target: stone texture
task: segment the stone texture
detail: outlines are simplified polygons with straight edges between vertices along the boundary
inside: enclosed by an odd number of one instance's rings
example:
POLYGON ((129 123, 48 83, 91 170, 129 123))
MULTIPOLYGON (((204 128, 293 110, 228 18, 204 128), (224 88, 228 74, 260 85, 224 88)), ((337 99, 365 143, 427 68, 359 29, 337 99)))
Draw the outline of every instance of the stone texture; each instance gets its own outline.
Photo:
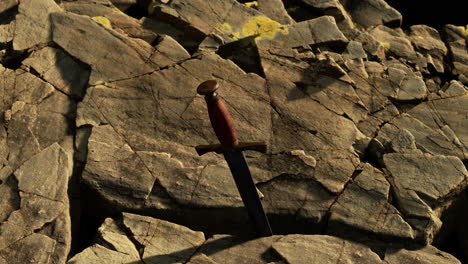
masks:
POLYGON ((51 261, 58 263, 64 263, 70 249, 71 236, 68 198, 67 194, 68 180, 72 172, 72 157, 56 143, 29 159, 16 170, 9 177, 13 179, 10 184, 10 188, 19 195, 15 203, 17 207, 10 210, 9 215, 2 216, 3 220, 0 224, 0 256, 9 263, 22 263, 33 261, 40 263, 47 263, 51 261))
POLYGON ((23 64, 32 67, 35 71, 39 73, 41 77, 57 89, 70 96, 82 98, 84 95, 85 90, 90 73, 88 67, 78 62, 61 50, 48 47, 40 50, 33 54, 23 61, 23 64))
POLYGON ((2 1, 2 3, 0 5, 0 13, 2 13, 9 10, 9 9, 13 8, 18 5, 18 1, 16 0, 4 0, 6 1, 2 1))
POLYGON ((139 38, 151 43, 158 38, 156 33, 142 27, 141 22, 134 18, 124 14, 121 10, 127 8, 131 5, 136 3, 136 1, 127 0, 113 1, 104 1, 70 1, 63 2, 63 8, 67 11, 82 15, 88 16, 98 21, 108 21, 110 27, 119 32, 133 38, 139 38))
POLYGON ((0 43, 6 43, 12 40, 13 40, 15 29, 16 24, 15 22, 11 22, 11 23, 4 25, 0 25, 0 43))
POLYGON ((343 5, 341 1, 335 0, 324 0, 326 1, 320 0, 321 1, 313 0, 301 0, 306 6, 303 8, 306 13, 308 11, 312 14, 318 11, 324 15, 333 16, 337 23, 340 29, 347 35, 351 35, 356 32, 354 23, 352 20, 350 15, 343 5))
POLYGON ((466 28, 448 25, 441 32, 422 24, 401 30, 401 15, 382 0, 350 1, 324 0, 238 2, 234 0, 196 1, 177 0, 139 1, 130 0, 22 1, 4 0, 0 7, 0 263, 236 263, 313 263, 317 262, 394 263, 458 263, 453 257, 427 244, 436 245, 462 258, 461 248, 466 246, 464 225, 467 148, 466 37, 466 28), (219 94, 231 112, 240 141, 266 141, 269 148, 266 153, 244 152, 275 234, 285 234, 254 240, 252 228, 230 172, 222 156, 212 153, 199 157, 193 147, 217 142, 209 121, 204 100, 196 94, 196 87, 207 79, 216 79, 220 84, 219 94), (458 237, 460 248, 451 248, 446 243, 454 233, 458 237), (137 19, 120 11, 125 9, 137 19), (94 233, 98 223, 103 225, 94 233))
POLYGON ((263 49, 270 48, 287 48, 298 47, 305 44, 316 46, 325 45, 329 43, 342 42, 347 42, 347 39, 339 29, 333 17, 329 16, 323 16, 318 18, 295 24, 284 28, 284 30, 277 30, 281 33, 276 33, 275 38, 267 37, 262 37, 262 35, 256 38, 258 46, 263 49))
POLYGON ((408 221, 414 228, 418 232, 417 236, 424 241, 429 242, 440 227, 440 217, 435 210, 447 203, 453 202, 452 197, 456 196, 460 191, 466 187, 468 174, 462 162, 458 158, 451 156, 433 156, 429 154, 403 154, 391 153, 383 156, 385 165, 392 177, 394 191, 398 206, 402 213, 407 217, 408 221))
POLYGON ((2 98, 1 112, 3 112, 6 131, 6 135, 3 139, 5 152, 1 154, 7 160, 2 167, 8 167, 14 170, 25 161, 45 148, 56 142, 60 143, 63 147, 70 151, 72 150, 73 136, 68 133, 70 126, 70 120, 75 118, 74 110, 76 106, 67 96, 62 93, 55 90, 53 86, 30 73, 22 70, 13 70, 2 68, 2 81, 0 91, 2 98))
POLYGON ((200 249, 198 254, 208 256, 206 259, 215 263, 224 263, 228 264, 241 263, 268 263, 281 260, 278 256, 271 251, 271 246, 281 238, 281 236, 276 236, 261 238, 253 240, 243 240, 243 239, 227 235, 215 235, 215 236, 207 240, 203 246, 200 249))
POLYGON ((122 264, 135 263, 139 263, 139 261, 132 258, 132 256, 125 253, 122 253, 118 251, 114 251, 98 244, 96 244, 84 250, 80 253, 71 258, 67 263, 72 264, 86 264, 111 263, 122 264))
POLYGON ((459 76, 459 80, 463 82, 466 85, 468 82, 468 69, 466 65, 468 58, 466 50, 467 50, 467 43, 468 35, 466 32, 466 28, 463 26, 447 25, 444 27, 444 31, 447 36, 447 40, 446 40, 448 48, 450 51, 451 65, 451 69, 452 73, 459 76))
POLYGON ((464 108, 468 97, 465 95, 422 103, 412 109, 405 114, 399 116, 393 120, 388 124, 384 125, 378 137, 382 144, 388 142, 398 133, 399 129, 407 129, 415 138, 417 147, 424 152, 439 155, 456 156, 462 160, 466 160, 466 139, 467 141, 466 129, 462 128, 466 126, 466 118, 463 118, 464 108))
POLYGON ((404 219, 400 212, 394 206, 389 203, 390 184, 385 177, 383 173, 373 167, 369 164, 365 164, 362 172, 349 184, 330 209, 331 214, 329 225, 329 232, 340 235, 347 235, 343 231, 343 225, 349 225, 348 230, 361 229, 371 233, 381 234, 383 236, 404 238, 410 240, 414 238, 414 232, 409 224, 404 219))
POLYGON ((437 264, 453 263, 454 264, 461 263, 459 260, 448 254, 439 250, 432 246, 428 246, 418 250, 394 249, 389 249, 386 251, 384 260, 389 264, 406 263, 437 264))
POLYGON ((445 98, 462 96, 467 94, 468 90, 463 84, 458 81, 454 80, 453 79, 450 83, 446 83, 446 84, 441 90, 439 93, 441 94, 441 98, 445 98))
POLYGON ((13 43, 13 48, 16 50, 22 50, 27 49, 39 44, 44 44, 50 41, 51 33, 51 23, 49 15, 54 12, 60 12, 63 10, 52 0, 24 0, 19 5, 19 14, 17 15, 15 32, 16 32, 13 43))
POLYGON ((183 263, 190 258, 205 241, 204 233, 200 232, 196 232, 182 226, 156 219, 132 214, 123 213, 123 222, 126 227, 129 228, 134 239, 144 248, 142 258, 147 263, 183 263))
POLYGON ((350 14, 355 22, 362 27, 367 28, 380 25, 385 25, 395 27, 401 26, 402 21, 402 17, 400 13, 395 9, 388 5, 386 1, 380 0, 365 0, 354 3, 348 2, 350 3, 347 7, 347 9, 350 14))
POLYGON ((90 18, 67 13, 53 13, 50 17, 53 28, 52 40, 71 55, 86 64, 91 66, 91 71, 89 83, 93 84, 99 81, 104 81, 129 78, 151 72, 155 70, 148 61, 148 57, 152 54, 133 48, 130 44, 128 39, 125 45, 125 38, 123 38, 113 31, 109 31, 105 28, 90 18), (92 39, 95 41, 81 41, 84 39, 92 39), (116 65, 126 65, 126 67, 119 67, 116 65), (100 43, 97 47, 95 43, 100 43), (113 50, 110 54, 109 49, 113 50))
POLYGON ((404 58, 408 60, 416 60, 416 53, 410 41, 402 30, 398 28, 394 29, 381 25, 370 30, 369 33, 377 40, 381 42, 385 49, 387 57, 391 55, 404 58))
MULTIPOLYGON (((215 55, 209 55, 200 59, 190 60, 178 66, 149 75, 109 84, 111 86, 99 85, 89 88, 85 99, 80 105, 77 122, 79 126, 88 124, 95 125, 102 123, 110 126, 95 127, 90 138, 89 149, 96 149, 96 155, 89 155, 83 178, 95 188, 108 186, 110 192, 118 188, 130 197, 135 190, 133 184, 138 182, 142 192, 137 198, 145 198, 155 184, 163 186, 172 198, 183 204, 196 204, 206 206, 214 206, 239 205, 239 197, 234 187, 230 173, 225 164, 219 157, 211 156, 205 165, 201 165, 190 145, 194 142, 209 143, 203 134, 210 135, 215 138, 210 126, 202 117, 206 115, 201 98, 193 98, 194 91, 185 87, 193 87, 199 83, 194 78, 201 70, 207 77, 214 71, 222 78, 233 80, 238 76, 238 86, 225 82, 225 90, 231 89, 231 96, 242 98, 243 105, 238 105, 236 109, 249 109, 255 112, 269 114, 267 103, 253 104, 253 99, 247 91, 251 91, 259 96, 266 96, 264 82, 257 76, 247 75, 229 61, 225 61, 215 55), (109 179, 102 181, 102 176, 108 165, 102 158, 111 155, 126 160, 130 157, 135 157, 125 163, 114 173, 105 172, 109 179), (126 181, 115 180, 128 178, 129 167, 139 172, 140 180, 123 185, 126 181), (160 83, 157 90, 153 91, 140 88, 142 83, 160 83), (128 115, 125 119, 115 118, 116 104, 123 114, 128 115), (132 113, 138 113, 142 121, 149 117, 150 122, 142 122, 131 118, 132 113), (174 123, 175 127, 167 125, 168 130, 157 125, 159 122, 174 123), (166 174, 160 166, 165 166, 174 172, 166 174), (127 104, 128 100, 138 100, 139 104, 127 104), (115 96, 116 88, 122 92, 120 98, 115 96), (185 133, 177 132, 179 126, 184 127, 185 133), (179 79, 166 76, 179 76, 182 73, 185 77, 179 79), (122 145, 128 154, 123 156, 122 145), (224 65, 224 71, 215 66, 224 65), (229 186, 229 191, 224 190, 227 182, 229 186), (119 186, 108 185, 113 181, 119 186), (157 97, 166 99, 155 101, 157 97), (188 191, 180 192, 181 187, 188 191), (185 85, 179 81, 184 79, 185 85), (92 162, 93 157, 99 158, 92 162), (174 173, 179 176, 174 178, 174 173)), ((246 120, 243 113, 234 111, 232 116, 238 120, 237 128, 246 140, 269 140, 254 131, 265 131, 270 125, 270 121, 259 116, 257 120, 246 120), (256 122, 256 128, 251 122, 256 122)), ((106 188, 101 189, 106 193, 106 188)))
POLYGON ((108 218, 98 230, 98 237, 94 244, 72 258, 66 263, 136 263, 147 263, 151 264, 162 263, 186 263, 194 254, 205 241, 203 233, 193 231, 185 227, 165 221, 149 217, 127 213, 123 213, 123 218, 118 220, 108 218))
POLYGON ((188 263, 194 264, 235 263, 276 263, 280 264, 293 263, 340 263, 344 262, 348 263, 460 263, 454 257, 431 246, 413 250, 391 247, 383 248, 381 258, 369 246, 336 237, 324 235, 297 235, 274 236, 247 240, 243 238, 227 235, 215 235, 206 241, 195 232, 175 224, 153 218, 124 213, 123 220, 115 220, 108 218, 98 230, 99 237, 94 244, 72 258, 66 263, 100 263, 131 263, 188 263), (143 247, 141 251, 145 257, 138 259, 136 255, 135 246, 129 241, 135 241, 139 247, 143 247), (129 228, 126 237, 121 221, 129 228), (190 243, 191 238, 198 242, 194 245, 190 243), (154 251, 155 247, 161 250, 154 251), (144 244, 138 244, 139 240, 144 244))
POLYGON ((409 38, 417 50, 423 54, 426 58, 425 63, 421 66, 425 67, 429 67, 430 64, 436 71, 441 73, 444 72, 444 65, 443 60, 447 53, 447 49, 445 45, 440 36, 439 32, 435 29, 428 26, 422 25, 415 25, 410 27, 408 35, 409 38))
POLYGON ((276 21, 284 25, 290 24, 294 24, 295 22, 287 12, 282 1, 280 0, 259 0, 258 3, 258 11, 259 11, 264 14, 268 17, 275 21, 276 21))
POLYGON ((296 263, 300 264, 304 263, 342 263, 382 263, 378 255, 365 246, 330 236, 322 236, 290 235, 281 239, 272 245, 272 248, 288 262, 286 263, 296 263))

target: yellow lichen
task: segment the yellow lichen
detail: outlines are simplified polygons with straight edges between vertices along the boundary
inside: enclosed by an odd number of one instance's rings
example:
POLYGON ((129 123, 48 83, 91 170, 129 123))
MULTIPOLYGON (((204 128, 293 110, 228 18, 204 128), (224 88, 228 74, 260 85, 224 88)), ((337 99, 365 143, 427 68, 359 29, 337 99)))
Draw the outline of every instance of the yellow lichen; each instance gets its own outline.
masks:
POLYGON ((382 46, 383 46, 385 51, 391 50, 390 49, 390 43, 386 42, 381 42, 382 46))
POLYGON ((92 19, 102 25, 107 28, 112 28, 111 23, 106 17, 100 16, 94 16, 96 17, 92 17, 92 19))
POLYGON ((98 81, 96 82, 95 82, 93 86, 95 87, 93 88, 106 88, 108 87, 106 82, 102 81, 98 81))
POLYGON ((281 32, 283 34, 288 34, 288 30, 287 26, 281 24, 267 17, 263 16, 257 16, 259 17, 254 17, 247 22, 242 28, 242 34, 244 37, 251 36, 256 36, 255 39, 257 40, 262 38, 266 38, 273 39, 277 32, 281 32))
POLYGON ((420 35, 416 36, 420 39, 424 39, 424 37, 420 35))
POLYGON ((248 7, 258 7, 258 2, 257 1, 253 1, 251 2, 247 2, 243 4, 246 5, 248 7))
POLYGON ((458 26, 458 29, 459 27, 462 31, 462 34, 467 35, 468 35, 468 25, 464 26, 458 26))
POLYGON ((224 24, 217 25, 219 26, 217 27, 221 32, 226 33, 231 33, 232 31, 232 29, 230 25, 226 23, 222 23, 224 24))

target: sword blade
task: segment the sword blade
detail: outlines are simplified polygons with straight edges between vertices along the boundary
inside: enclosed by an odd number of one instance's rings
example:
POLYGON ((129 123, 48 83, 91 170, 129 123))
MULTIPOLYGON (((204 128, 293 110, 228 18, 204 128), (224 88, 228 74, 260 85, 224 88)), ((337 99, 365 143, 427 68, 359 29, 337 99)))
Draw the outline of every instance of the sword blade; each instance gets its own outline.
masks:
POLYGON ((230 169, 245 207, 254 225, 256 230, 260 236, 272 236, 273 234, 267 217, 266 216, 259 197, 249 169, 248 165, 242 152, 238 151, 234 151, 232 152, 227 152, 223 153, 230 169))

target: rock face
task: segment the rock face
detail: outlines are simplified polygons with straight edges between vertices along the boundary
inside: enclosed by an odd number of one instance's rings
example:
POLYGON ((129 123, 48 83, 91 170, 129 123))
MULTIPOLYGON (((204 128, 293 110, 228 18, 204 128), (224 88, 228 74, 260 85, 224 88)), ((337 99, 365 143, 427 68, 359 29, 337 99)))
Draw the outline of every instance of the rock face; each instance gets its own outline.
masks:
POLYGON ((0 258, 9 263, 33 262, 40 263, 65 263, 71 244, 69 202, 67 192, 68 180, 72 172, 72 158, 59 144, 54 143, 24 163, 5 179, 5 183, 0 186, 4 195, 2 201, 2 222, 0 226, 0 258))
POLYGON ((404 250, 389 247, 382 252, 383 257, 378 255, 366 245, 326 235, 279 235, 251 240, 247 241, 230 235, 216 235, 206 240, 203 233, 193 231, 185 227, 153 218, 123 212, 123 217, 116 219, 107 218, 98 230, 98 236, 94 244, 72 258, 66 263, 188 263, 192 264, 201 263, 209 264, 218 263, 292 263, 296 264, 309 263, 405 263, 410 260, 414 263, 460 263, 456 258, 431 246, 425 247, 416 251, 404 250))
POLYGON ((383 0, 350 1, 324 0, 273 1, 197 0, 145 1, 123 0, 75 1, 33 0, 5 0, 0 5, 0 263, 354 263, 457 263, 468 261, 465 219, 468 172, 468 117, 467 28, 450 24, 438 30, 422 24, 401 29, 402 15, 383 0), (248 151, 244 153, 276 236, 255 239, 230 171, 221 154, 197 155, 194 146, 217 143, 202 97, 196 94, 197 85, 212 78, 221 83, 218 92, 230 111, 241 142, 268 142, 266 154, 248 151))

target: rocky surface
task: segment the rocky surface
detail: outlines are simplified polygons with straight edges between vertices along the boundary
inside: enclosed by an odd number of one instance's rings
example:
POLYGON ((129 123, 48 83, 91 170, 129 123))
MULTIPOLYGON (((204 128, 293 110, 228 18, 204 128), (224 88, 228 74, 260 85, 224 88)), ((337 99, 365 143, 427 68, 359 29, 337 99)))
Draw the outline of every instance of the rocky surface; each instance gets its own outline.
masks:
POLYGON ((162 1, 102 0, 97 1, 9 0, 0 2, 0 197, 0 263, 231 263, 415 263, 467 263, 468 232, 464 228, 468 179, 468 108, 467 27, 450 24, 438 29, 421 24, 401 29, 402 15, 383 0, 349 1, 236 1, 232 0, 162 1), (199 83, 214 78, 221 84, 219 93, 229 108, 241 141, 267 141, 267 153, 245 152, 275 236, 255 239, 230 172, 222 156, 212 153, 199 157, 193 147, 216 142, 203 99, 195 93, 199 83))
POLYGON ((379 255, 366 245, 327 235, 278 235, 251 240, 247 240, 229 235, 216 235, 206 240, 203 233, 193 231, 185 227, 153 218, 126 213, 122 216, 117 219, 107 218, 98 230, 97 238, 94 244, 72 258, 66 263, 188 263, 192 264, 201 263, 207 264, 224 263, 298 263, 390 263, 460 263, 456 258, 431 246, 426 246, 415 251, 388 247, 379 255))

